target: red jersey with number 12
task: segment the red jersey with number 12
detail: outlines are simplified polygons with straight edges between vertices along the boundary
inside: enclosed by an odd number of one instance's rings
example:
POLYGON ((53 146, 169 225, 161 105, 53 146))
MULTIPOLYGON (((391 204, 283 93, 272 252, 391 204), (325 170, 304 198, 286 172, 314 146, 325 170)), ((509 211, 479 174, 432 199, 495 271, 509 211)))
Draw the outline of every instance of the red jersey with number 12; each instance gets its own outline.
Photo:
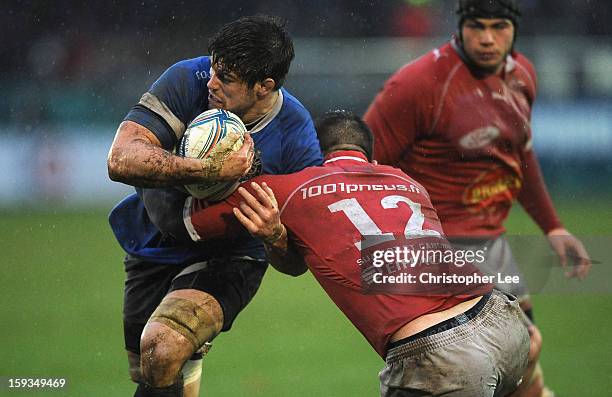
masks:
MULTIPOLYGON (((297 173, 288 175, 264 175, 253 179, 259 183, 265 182, 273 189, 281 212, 281 219, 287 228, 291 240, 298 248, 310 270, 333 301, 365 337, 380 355, 384 357, 390 336, 407 323, 423 315, 444 310, 487 291, 490 287, 478 290, 472 286, 464 288, 459 296, 424 296, 380 294, 363 294, 361 286, 361 248, 368 243, 368 236, 379 236, 386 232, 403 237, 410 229, 415 233, 427 232, 440 236, 442 228, 425 189, 399 169, 368 163, 362 153, 351 151, 341 151, 328 156, 323 167, 311 167, 297 173)), ((210 239, 237 232, 237 224, 230 209, 241 201, 241 197, 235 192, 226 202, 206 208, 195 199, 185 223, 195 239, 210 239)), ((251 190, 247 183, 244 188, 251 190)))

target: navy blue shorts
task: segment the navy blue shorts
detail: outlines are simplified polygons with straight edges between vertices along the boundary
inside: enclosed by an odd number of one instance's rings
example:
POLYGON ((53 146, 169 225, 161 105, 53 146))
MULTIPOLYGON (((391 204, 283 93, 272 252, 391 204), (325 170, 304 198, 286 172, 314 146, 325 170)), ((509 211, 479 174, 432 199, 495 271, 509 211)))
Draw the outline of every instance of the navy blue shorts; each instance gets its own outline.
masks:
POLYGON ((219 302, 224 314, 224 322, 222 331, 228 331, 238 314, 251 300, 257 291, 267 268, 267 261, 241 257, 214 258, 208 261, 181 266, 146 262, 128 254, 125 259, 126 282, 125 280, 123 314, 125 346, 127 350, 139 354, 140 350, 140 337, 148 319, 167 294, 172 291, 183 289, 196 289, 210 294, 219 302))

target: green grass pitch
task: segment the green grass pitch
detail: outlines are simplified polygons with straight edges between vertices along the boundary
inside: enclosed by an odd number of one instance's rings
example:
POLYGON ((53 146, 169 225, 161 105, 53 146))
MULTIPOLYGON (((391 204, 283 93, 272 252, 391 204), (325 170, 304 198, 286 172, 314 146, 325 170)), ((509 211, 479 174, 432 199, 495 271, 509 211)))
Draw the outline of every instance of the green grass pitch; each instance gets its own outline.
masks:
MULTIPOLYGON (((23 377, 66 377, 70 383, 65 390, 51 395, 80 396, 131 396, 134 388, 129 380, 122 340, 121 311, 123 274, 122 255, 107 226, 105 211, 48 213, 3 212, 0 226, 2 313, 0 324, 1 346, 0 376, 23 377)), ((202 396, 375 396, 378 392, 377 374, 383 364, 380 359, 325 295, 310 275, 293 278, 269 270, 259 293, 235 323, 232 331, 217 338, 204 366, 202 396)), ((612 389, 612 333, 612 294, 584 294, 579 296, 557 295, 534 296, 536 318, 544 336, 543 365, 547 382, 561 396, 609 396, 612 389)), ((584 205, 559 204, 558 209, 568 228, 577 234, 612 235, 612 210, 604 200, 584 205)), ((537 230, 521 211, 514 211, 508 223, 510 232, 537 234, 537 230)), ((40 396, 40 392, 0 389, 1 396, 40 396)))

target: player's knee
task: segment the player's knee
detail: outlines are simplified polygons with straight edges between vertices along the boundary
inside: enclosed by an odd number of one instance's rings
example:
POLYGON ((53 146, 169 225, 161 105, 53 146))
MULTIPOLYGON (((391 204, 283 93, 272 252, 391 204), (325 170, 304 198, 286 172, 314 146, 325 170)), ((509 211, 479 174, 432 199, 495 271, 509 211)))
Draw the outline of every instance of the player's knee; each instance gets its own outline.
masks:
POLYGON ((141 375, 144 382, 150 385, 158 387, 167 386, 174 383, 180 376, 180 369, 189 356, 193 353, 194 349, 190 341, 182 337, 170 328, 163 324, 151 320, 144 329, 141 339, 141 375))
POLYGON ((207 342, 211 340, 219 333, 221 326, 218 316, 210 315, 205 306, 199 302, 181 297, 179 293, 172 296, 167 296, 152 315, 143 332, 141 340, 141 364, 143 377, 148 384, 157 385, 173 381, 179 376, 181 367, 193 353, 197 351, 207 342))

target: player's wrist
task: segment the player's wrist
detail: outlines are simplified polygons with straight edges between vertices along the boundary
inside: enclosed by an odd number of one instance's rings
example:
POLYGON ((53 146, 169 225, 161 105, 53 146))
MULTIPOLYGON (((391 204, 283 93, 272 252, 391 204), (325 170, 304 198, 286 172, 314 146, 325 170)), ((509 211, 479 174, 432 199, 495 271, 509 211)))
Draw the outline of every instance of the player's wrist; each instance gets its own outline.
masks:
POLYGON ((546 234, 548 237, 561 236, 567 236, 572 234, 566 229, 562 227, 557 227, 548 231, 546 234))
POLYGON ((275 226, 274 232, 270 235, 265 237, 263 240, 266 245, 272 246, 276 243, 280 241, 285 235, 286 237, 286 230, 285 226, 281 223, 276 227, 275 226))

